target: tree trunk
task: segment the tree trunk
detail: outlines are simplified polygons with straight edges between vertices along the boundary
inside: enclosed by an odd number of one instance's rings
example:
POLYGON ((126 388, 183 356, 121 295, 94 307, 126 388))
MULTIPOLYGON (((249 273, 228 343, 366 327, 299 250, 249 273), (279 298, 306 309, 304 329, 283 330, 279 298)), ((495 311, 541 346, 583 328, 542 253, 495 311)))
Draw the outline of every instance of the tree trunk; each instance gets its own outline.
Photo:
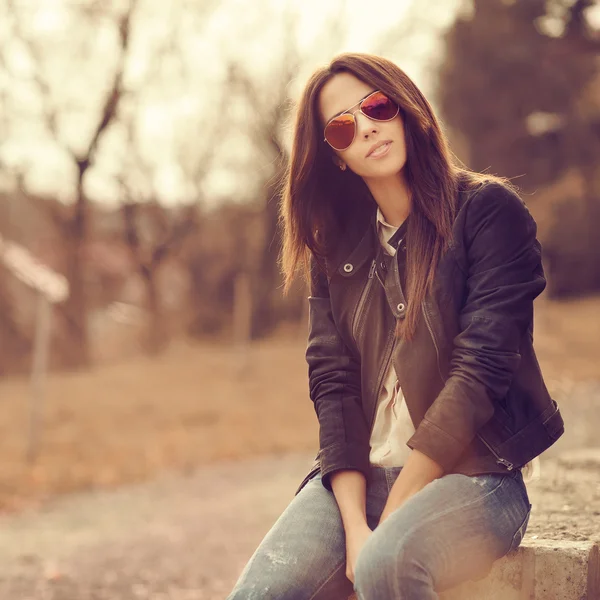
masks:
POLYGON ((157 354, 164 350, 168 338, 164 312, 163 313, 158 286, 156 280, 156 270, 144 268, 142 273, 146 294, 148 317, 148 325, 145 332, 145 347, 150 354, 157 354))
POLYGON ((85 367, 90 365, 90 353, 87 320, 87 299, 84 272, 84 263, 85 245, 87 238, 87 199, 83 190, 83 176, 88 165, 87 161, 79 164, 79 175, 76 200, 73 217, 66 226, 67 234, 65 242, 66 255, 66 275, 70 288, 70 294, 65 304, 67 327, 67 350, 66 354, 68 365, 72 367, 85 367))

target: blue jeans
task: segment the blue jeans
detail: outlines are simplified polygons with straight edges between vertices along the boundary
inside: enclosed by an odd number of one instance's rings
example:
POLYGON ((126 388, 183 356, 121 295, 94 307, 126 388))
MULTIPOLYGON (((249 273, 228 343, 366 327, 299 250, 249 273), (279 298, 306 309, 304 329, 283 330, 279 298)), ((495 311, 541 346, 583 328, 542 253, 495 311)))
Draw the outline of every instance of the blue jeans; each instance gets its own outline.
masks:
POLYGON ((372 466, 372 482, 367 489, 367 521, 373 532, 363 547, 356 562, 354 587, 345 575, 345 537, 340 514, 334 495, 323 487, 319 473, 297 494, 269 531, 243 570, 228 600, 345 600, 355 591, 359 600, 433 600, 438 598, 437 592, 453 587, 469 579, 480 579, 488 573, 494 561, 505 555, 520 544, 528 522, 531 506, 520 471, 505 475, 489 474, 471 477, 451 473, 429 484, 395 511, 379 527, 377 524, 390 490, 401 468, 372 466))

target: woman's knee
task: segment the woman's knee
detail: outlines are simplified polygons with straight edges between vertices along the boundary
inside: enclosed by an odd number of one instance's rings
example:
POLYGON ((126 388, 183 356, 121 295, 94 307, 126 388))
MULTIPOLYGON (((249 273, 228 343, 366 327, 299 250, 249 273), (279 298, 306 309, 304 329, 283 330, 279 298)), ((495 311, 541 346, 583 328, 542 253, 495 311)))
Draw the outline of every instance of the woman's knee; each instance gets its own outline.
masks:
MULTIPOLYGON (((301 564, 294 569, 265 569, 257 564, 244 576, 240 579, 226 600, 308 600, 346 600, 352 591, 352 585, 345 576, 345 561, 337 565, 328 563, 320 570, 302 568, 301 564)), ((291 563, 298 562, 291 558, 291 563)))
POLYGON ((226 600, 300 600, 307 597, 307 590, 302 587, 299 582, 288 579, 290 578, 262 577, 250 577, 238 582, 226 600))
POLYGON ((374 538, 369 540, 359 555, 354 569, 355 581, 355 588, 359 594, 359 598, 367 599, 402 593, 407 593, 412 589, 413 595, 406 596, 411 598, 422 597, 414 594, 423 593, 423 598, 427 598, 428 590, 433 590, 431 567, 426 546, 417 536, 409 534, 396 539, 378 540, 374 538))
POLYGON ((345 559, 345 543, 343 525, 338 508, 332 493, 326 490, 318 480, 312 480, 292 501, 264 538, 245 567, 228 600, 276 599, 291 600, 310 598, 324 585, 332 586, 345 577, 343 568, 337 573, 337 568, 345 559))

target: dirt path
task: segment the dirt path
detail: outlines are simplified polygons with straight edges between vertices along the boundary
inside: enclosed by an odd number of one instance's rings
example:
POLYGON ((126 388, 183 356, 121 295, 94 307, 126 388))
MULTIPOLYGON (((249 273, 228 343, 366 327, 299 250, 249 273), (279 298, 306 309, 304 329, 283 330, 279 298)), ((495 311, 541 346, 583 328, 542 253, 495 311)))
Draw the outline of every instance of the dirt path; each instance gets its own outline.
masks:
MULTIPOLYGON (((259 541, 290 500, 299 481, 311 463, 312 455, 293 454, 280 457, 264 457, 242 462, 230 462, 203 468, 190 476, 165 476, 154 482, 110 492, 77 495, 57 500, 43 509, 5 517, 0 521, 0 599, 5 600, 115 600, 135 598, 162 600, 223 600, 259 541)), ((572 450, 544 461, 541 480, 529 485, 534 510, 527 535, 558 539, 600 539, 600 451, 596 450, 572 450)))
POLYGON ((0 599, 86 600, 143 598, 181 600, 223 599, 256 545, 291 498, 299 482, 311 463, 312 455, 288 455, 283 458, 265 457, 242 463, 229 462, 204 468, 189 477, 168 476, 151 483, 109 492, 77 495, 57 500, 42 512, 32 511, 3 518, 0 522, 0 599))

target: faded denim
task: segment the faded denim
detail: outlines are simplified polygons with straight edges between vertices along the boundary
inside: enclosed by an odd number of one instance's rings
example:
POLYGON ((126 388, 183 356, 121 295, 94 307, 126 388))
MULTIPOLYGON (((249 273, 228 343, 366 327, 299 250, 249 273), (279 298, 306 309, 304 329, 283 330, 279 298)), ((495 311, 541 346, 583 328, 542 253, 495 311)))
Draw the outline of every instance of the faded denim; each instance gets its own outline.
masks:
POLYGON ((372 466, 372 482, 367 489, 367 521, 374 532, 361 551, 355 567, 355 586, 345 577, 345 538, 340 513, 333 493, 323 486, 320 473, 316 474, 293 499, 265 537, 243 570, 228 600, 345 600, 355 591, 359 600, 435 600, 440 592, 467 580, 485 577, 494 562, 519 545, 527 527, 531 506, 520 470, 510 474, 486 474, 472 477, 460 474, 449 474, 431 483, 388 517, 380 527, 377 523, 390 490, 401 468, 372 466))

